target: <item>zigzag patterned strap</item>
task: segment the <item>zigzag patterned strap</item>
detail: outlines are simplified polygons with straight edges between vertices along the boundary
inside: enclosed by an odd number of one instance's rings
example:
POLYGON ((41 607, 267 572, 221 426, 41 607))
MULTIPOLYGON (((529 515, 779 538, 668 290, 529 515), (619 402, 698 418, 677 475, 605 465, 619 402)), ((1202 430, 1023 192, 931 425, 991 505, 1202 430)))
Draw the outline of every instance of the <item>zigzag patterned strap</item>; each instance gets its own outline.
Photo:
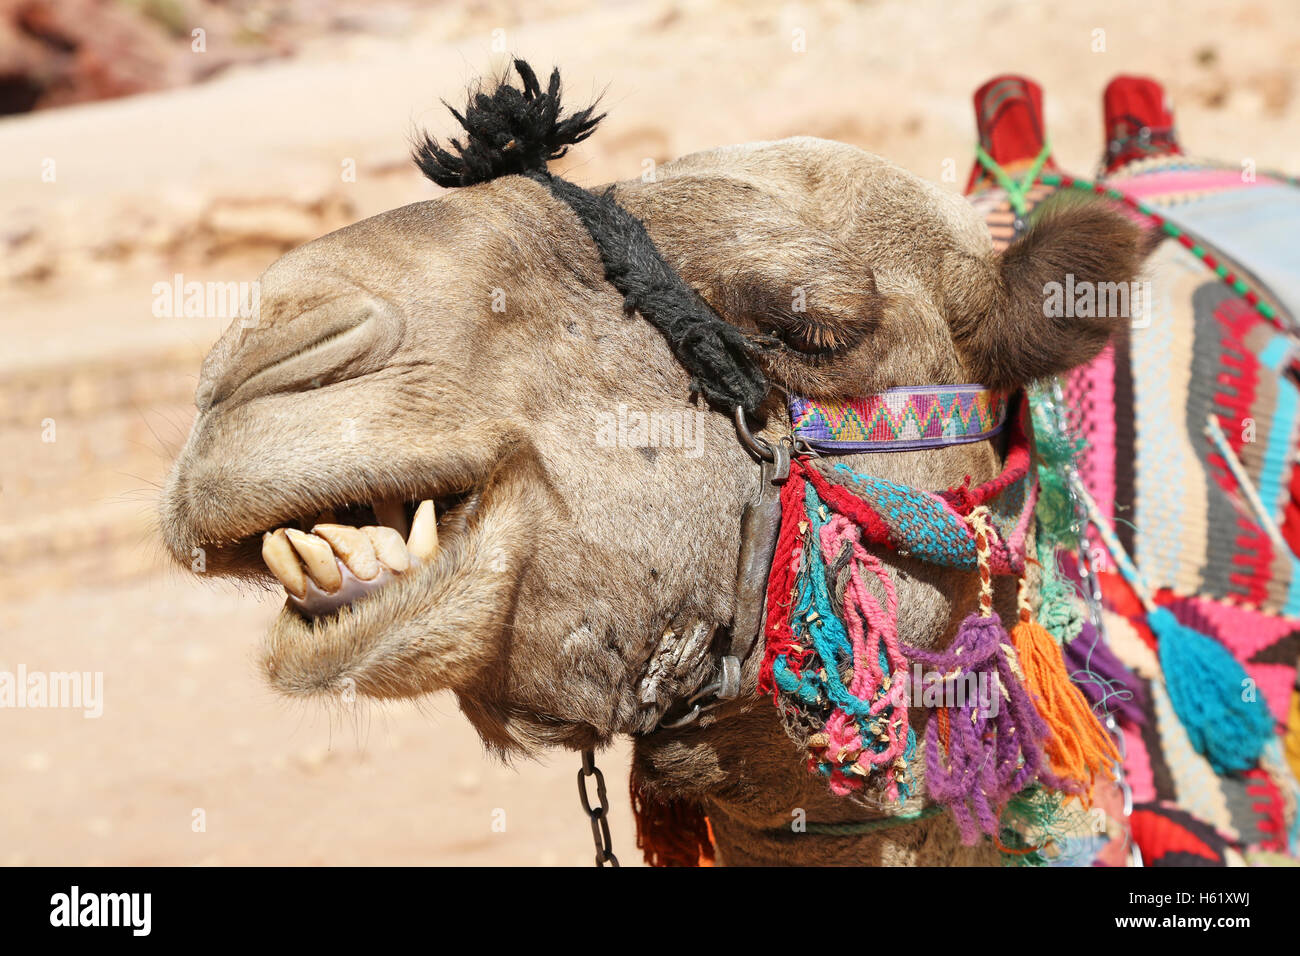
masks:
POLYGON ((904 387, 846 401, 831 401, 791 397, 789 407, 794 438, 821 453, 836 454, 926 449, 984 440, 1002 431, 1008 416, 1008 397, 978 385, 904 387))

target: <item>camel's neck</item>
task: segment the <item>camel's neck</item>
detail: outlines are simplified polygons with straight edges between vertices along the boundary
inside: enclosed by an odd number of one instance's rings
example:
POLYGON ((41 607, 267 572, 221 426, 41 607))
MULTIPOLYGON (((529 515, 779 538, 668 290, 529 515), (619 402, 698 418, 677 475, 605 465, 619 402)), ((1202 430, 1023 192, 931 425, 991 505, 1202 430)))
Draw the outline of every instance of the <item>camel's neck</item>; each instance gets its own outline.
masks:
POLYGON ((730 866, 980 866, 996 864, 998 855, 992 844, 985 840, 973 846, 963 846, 951 816, 945 813, 909 822, 898 822, 868 817, 836 825, 831 833, 823 821, 809 820, 810 827, 800 830, 792 822, 781 830, 760 830, 748 826, 715 807, 709 817, 719 864, 730 866))
MULTIPOLYGON (((922 802, 873 809, 830 792, 823 778, 808 771, 807 758, 786 734, 772 701, 755 694, 761 644, 745 663, 742 684, 751 696, 716 711, 719 719, 708 726, 656 732, 636 739, 637 775, 650 792, 702 804, 710 820, 721 862, 729 864, 840 865, 930 865, 994 863, 998 854, 986 842, 965 848, 948 812, 893 826, 897 813, 916 813, 922 802), (802 823, 852 825, 843 833, 827 834, 818 826, 800 829, 802 823)), ((978 575, 924 563, 889 551, 879 555, 891 570, 898 597, 898 639, 915 647, 943 647, 951 640, 961 621, 977 604, 978 575)), ((988 442, 913 455, 856 456, 845 460, 855 469, 915 487, 942 488, 961 484, 967 474, 979 483, 997 474, 1001 459, 988 442)), ((920 741, 931 713, 921 707, 909 708, 909 723, 920 741)), ((1008 613, 1014 612, 1014 588, 996 584, 997 605, 1008 613)), ((911 762, 918 792, 924 792, 923 754, 918 752, 911 762)))
POLYGON ((679 797, 701 804, 710 822, 720 865, 984 865, 997 863, 997 853, 985 840, 973 847, 963 846, 950 814, 945 811, 913 822, 897 818, 897 814, 913 814, 922 807, 918 799, 901 806, 874 808, 831 794, 822 779, 809 773, 794 744, 788 739, 770 702, 756 699, 711 727, 637 737, 635 756, 638 777, 656 794, 679 797), (826 833, 824 824, 839 824, 842 832, 826 833))

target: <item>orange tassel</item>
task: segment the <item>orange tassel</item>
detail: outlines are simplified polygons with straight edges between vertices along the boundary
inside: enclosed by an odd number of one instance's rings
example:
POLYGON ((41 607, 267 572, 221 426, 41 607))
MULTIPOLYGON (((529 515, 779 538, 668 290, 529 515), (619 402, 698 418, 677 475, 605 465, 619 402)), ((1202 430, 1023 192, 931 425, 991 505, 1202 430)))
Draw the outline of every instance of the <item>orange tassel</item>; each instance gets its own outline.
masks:
POLYGON ((637 830, 636 846, 642 850, 646 863, 651 866, 664 867, 672 866, 681 867, 711 866, 715 856, 711 827, 700 806, 690 801, 660 796, 643 787, 634 769, 631 779, 631 799, 637 830))
POLYGON ((1119 755, 1110 736, 1096 718, 1083 694, 1070 680, 1060 647, 1048 631, 1029 616, 1027 608, 1022 605, 1021 619, 1012 630, 1011 639, 1021 664, 1027 689, 1051 731, 1044 748, 1052 770, 1059 777, 1077 781, 1090 790, 1098 775, 1113 780, 1119 755))

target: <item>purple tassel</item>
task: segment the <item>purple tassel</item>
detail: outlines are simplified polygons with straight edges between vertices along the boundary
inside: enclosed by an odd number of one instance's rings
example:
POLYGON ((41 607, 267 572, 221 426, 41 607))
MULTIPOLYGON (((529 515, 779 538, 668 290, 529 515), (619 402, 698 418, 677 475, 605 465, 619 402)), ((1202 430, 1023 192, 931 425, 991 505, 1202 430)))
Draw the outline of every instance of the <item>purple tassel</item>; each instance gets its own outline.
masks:
POLYGON ((1064 656, 1072 681, 1079 687, 1096 713, 1103 715, 1109 713, 1136 724, 1142 724, 1144 720, 1142 687, 1136 676, 1126 668, 1105 642, 1100 639, 1092 622, 1085 621, 1079 635, 1064 645, 1064 656))
POLYGON ((1051 773, 1042 752, 1048 729, 1006 654, 1010 640, 996 613, 986 618, 973 613, 963 621, 953 642, 945 651, 933 652, 908 647, 903 650, 909 658, 945 675, 958 689, 972 686, 966 675, 982 675, 989 692, 989 714, 981 708, 981 693, 961 696, 957 705, 948 708, 948 746, 945 754, 940 741, 938 714, 931 714, 926 731, 927 788, 932 799, 951 808, 965 844, 973 844, 979 833, 996 834, 1000 809, 1009 798, 1037 780, 1054 789, 1066 789, 1069 785, 1051 773))

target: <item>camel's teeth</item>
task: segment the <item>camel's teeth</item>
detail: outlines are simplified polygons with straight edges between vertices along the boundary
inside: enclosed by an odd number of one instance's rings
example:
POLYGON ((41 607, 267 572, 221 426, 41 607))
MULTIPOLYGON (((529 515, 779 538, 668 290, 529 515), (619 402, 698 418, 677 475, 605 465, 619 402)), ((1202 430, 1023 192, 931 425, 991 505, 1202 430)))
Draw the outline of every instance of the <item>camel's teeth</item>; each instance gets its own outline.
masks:
POLYGON ((380 569, 375 550, 368 537, 358 528, 336 524, 319 524, 313 528, 313 533, 328 542, 334 552, 353 573, 358 579, 368 581, 378 576, 380 569))
POLYGON ((289 592, 301 599, 306 593, 306 576, 286 535, 286 530, 282 528, 263 535, 262 556, 268 568, 289 592))
POLYGON ((395 528, 384 526, 380 527, 368 526, 362 529, 372 545, 379 561, 389 569, 395 572, 403 572, 409 567, 410 559, 406 545, 401 534, 395 528))
POLYGON ((302 558, 308 575, 323 590, 330 593, 337 591, 342 584, 342 576, 333 551, 328 543, 320 537, 290 528, 285 530, 288 538, 294 549, 302 558))
POLYGON ((410 532, 407 541, 407 548, 411 556, 419 561, 429 560, 436 552, 438 547, 436 515, 433 501, 426 499, 419 504, 412 520, 410 532))
POLYGON ((395 530, 404 541, 409 529, 404 503, 399 499, 388 499, 372 502, 372 508, 378 522, 382 525, 395 530))

